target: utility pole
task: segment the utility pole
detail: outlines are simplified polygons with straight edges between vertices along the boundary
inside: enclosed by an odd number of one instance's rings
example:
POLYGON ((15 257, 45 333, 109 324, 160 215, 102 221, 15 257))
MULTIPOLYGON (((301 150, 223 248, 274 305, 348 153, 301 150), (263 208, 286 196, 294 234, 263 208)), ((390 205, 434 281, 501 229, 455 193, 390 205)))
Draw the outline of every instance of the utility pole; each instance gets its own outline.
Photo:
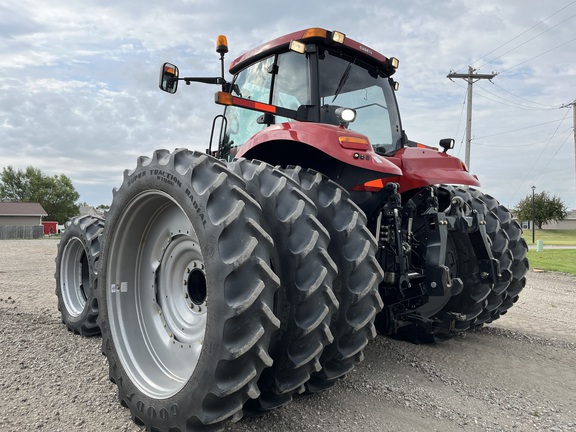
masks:
POLYGON ((460 74, 452 72, 447 75, 447 78, 451 79, 456 78, 461 78, 468 82, 467 92, 468 90, 467 99, 467 112, 466 135, 466 145, 465 162, 469 170, 470 168, 470 158, 471 136, 472 110, 472 106, 473 84, 482 79, 486 79, 490 80, 496 76, 496 73, 488 74, 475 74, 476 70, 469 66, 467 74, 460 74))
POLYGON ((572 107, 573 113, 573 126, 574 142, 575 162, 575 193, 576 191, 576 100, 571 103, 562 105, 560 108, 565 108, 572 107))

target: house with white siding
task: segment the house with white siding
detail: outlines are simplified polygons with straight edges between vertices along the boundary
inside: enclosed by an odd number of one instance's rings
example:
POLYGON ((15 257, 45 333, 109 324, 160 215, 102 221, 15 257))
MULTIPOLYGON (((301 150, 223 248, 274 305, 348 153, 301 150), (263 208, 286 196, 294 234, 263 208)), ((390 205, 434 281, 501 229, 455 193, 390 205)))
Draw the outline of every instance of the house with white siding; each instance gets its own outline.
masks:
POLYGON ((48 215, 41 204, 33 202, 0 202, 0 239, 29 238, 41 238, 43 234, 42 218, 48 215))

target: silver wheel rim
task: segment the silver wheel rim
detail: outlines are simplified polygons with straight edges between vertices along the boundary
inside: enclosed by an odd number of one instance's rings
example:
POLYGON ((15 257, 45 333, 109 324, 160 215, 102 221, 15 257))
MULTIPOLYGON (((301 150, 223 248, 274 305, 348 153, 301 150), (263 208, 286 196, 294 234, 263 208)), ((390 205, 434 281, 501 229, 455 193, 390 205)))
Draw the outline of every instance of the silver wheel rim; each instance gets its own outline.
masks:
POLYGON ((206 328, 207 304, 206 281, 203 258, 196 233, 188 217, 179 205, 168 195, 159 191, 147 191, 135 197, 122 212, 110 240, 106 292, 111 335, 121 363, 135 385, 145 394, 156 399, 168 398, 180 391, 188 381, 195 370, 202 348, 206 328))
POLYGON ((74 317, 80 316, 84 309, 86 304, 87 298, 85 291, 89 289, 89 270, 87 256, 82 241, 77 237, 73 237, 66 244, 63 251, 60 272, 60 288, 64 305, 68 314, 74 317))

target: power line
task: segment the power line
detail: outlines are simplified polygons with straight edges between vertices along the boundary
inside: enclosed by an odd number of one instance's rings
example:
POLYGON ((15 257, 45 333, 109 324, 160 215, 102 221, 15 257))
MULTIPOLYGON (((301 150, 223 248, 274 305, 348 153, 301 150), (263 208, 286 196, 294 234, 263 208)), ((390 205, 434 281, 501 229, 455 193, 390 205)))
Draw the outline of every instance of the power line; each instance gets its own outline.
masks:
POLYGON ((494 58, 488 62, 479 67, 478 69, 480 69, 485 66, 492 63, 496 60, 513 51, 533 40, 546 33, 562 24, 576 16, 576 14, 574 14, 569 17, 535 36, 525 41, 519 45, 494 58))
MULTIPOLYGON (((566 6, 562 8, 546 18, 540 21, 526 30, 504 43, 478 59, 473 61, 471 64, 473 64, 482 60, 491 54, 495 52, 501 48, 507 45, 538 26, 542 24, 559 13, 576 3, 576 1, 573 1, 566 6)), ((465 66, 457 70, 460 71, 466 68, 465 66)))
POLYGON ((553 51, 566 45, 575 41, 576 41, 576 38, 575 38, 555 47, 544 52, 534 56, 529 59, 522 62, 506 69, 502 70, 501 73, 504 73, 508 71, 524 64, 536 58, 540 57, 553 51))
MULTIPOLYGON (((539 161, 541 160, 542 156, 547 149, 553 139, 556 135, 558 130, 560 127, 562 123, 566 118, 568 114, 568 110, 566 114, 560 123, 557 127, 550 139, 548 141, 546 145, 541 152, 536 160, 535 160, 530 169, 526 171, 526 174, 524 178, 512 196, 514 198, 518 192, 524 185, 527 179, 531 172, 533 172, 534 168, 539 161)), ((510 207, 510 202, 509 205, 510 207)))
POLYGON ((532 104, 550 108, 550 109, 554 109, 558 108, 557 106, 544 104, 536 102, 531 101, 520 96, 514 94, 509 91, 501 86, 493 82, 491 82, 494 86, 507 93, 511 95, 512 96, 524 101, 528 102, 532 104))
POLYGON ((500 104, 506 106, 513 108, 520 109, 528 111, 546 111, 559 108, 558 107, 552 108, 547 108, 545 109, 541 108, 529 107, 515 103, 504 98, 499 95, 492 92, 480 86, 480 90, 490 94, 502 100, 503 101, 496 100, 481 94, 478 94, 479 96, 489 100, 500 104))
POLYGON ((496 136, 511 133, 525 130, 538 127, 545 125, 559 122, 563 122, 565 120, 565 116, 564 118, 533 125, 526 127, 513 130, 506 131, 488 135, 481 136, 479 137, 475 137, 475 140, 477 140, 496 136))
MULTIPOLYGON (((457 139, 460 130, 460 126, 463 117, 464 109, 466 102, 467 97, 465 93, 464 99, 462 103, 462 106, 460 114, 457 128, 455 136, 457 139)), ((460 144, 456 158, 457 156, 458 158, 461 150, 465 135, 463 133, 462 139, 460 142, 460 144)))
POLYGON ((566 137, 563 142, 558 148, 554 155, 553 155, 542 169, 538 175, 534 178, 533 183, 535 183, 545 170, 552 161, 557 156, 559 152, 563 147, 566 143, 572 134, 571 133, 566 136, 566 137))
MULTIPOLYGON (((480 85, 480 90, 493 95, 494 96, 501 99, 507 103, 497 100, 491 98, 480 93, 477 93, 479 97, 492 101, 502 105, 514 108, 521 109, 529 111, 545 111, 558 109, 558 106, 554 106, 553 108, 541 108, 531 107, 520 105, 516 103, 506 99, 499 95, 492 92, 481 86, 480 85)), ((466 88, 456 83, 454 84, 461 88, 466 88)), ((494 84, 491 80, 490 83, 494 84)), ((552 107, 551 105, 548 107, 552 107)))
MULTIPOLYGON (((474 138, 474 144, 479 146, 486 147, 493 147, 502 149, 515 148, 521 147, 524 148, 529 147, 535 145, 541 144, 548 141, 548 139, 534 142, 530 143, 514 144, 486 144, 478 141, 474 138)), ((571 132, 573 128, 569 128, 562 131, 557 135, 562 135, 567 132, 571 132)))

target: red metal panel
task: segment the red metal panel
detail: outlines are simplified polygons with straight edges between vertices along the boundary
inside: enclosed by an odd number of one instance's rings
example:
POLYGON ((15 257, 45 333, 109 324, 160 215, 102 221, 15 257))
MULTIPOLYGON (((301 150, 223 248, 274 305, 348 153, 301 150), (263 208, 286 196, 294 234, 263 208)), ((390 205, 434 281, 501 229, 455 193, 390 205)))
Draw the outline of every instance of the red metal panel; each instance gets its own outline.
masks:
POLYGON ((370 145, 364 150, 346 148, 340 144, 340 137, 349 137, 369 141, 365 136, 339 126, 324 124, 301 122, 290 122, 271 126, 256 134, 240 148, 236 156, 237 158, 241 157, 252 149, 261 144, 273 141, 295 141, 309 145, 330 156, 347 164, 371 171, 382 172, 383 174, 401 176, 402 172, 399 167, 395 165, 382 156, 376 154, 370 145))
POLYGON ((401 192, 421 187, 437 184, 455 184, 475 186, 481 186, 478 178, 469 173, 465 167, 465 164, 459 159, 446 153, 437 151, 429 148, 418 148, 411 147, 401 149, 392 157, 386 159, 401 168, 403 175, 397 178, 387 178, 386 182, 394 181, 399 183, 401 192))

